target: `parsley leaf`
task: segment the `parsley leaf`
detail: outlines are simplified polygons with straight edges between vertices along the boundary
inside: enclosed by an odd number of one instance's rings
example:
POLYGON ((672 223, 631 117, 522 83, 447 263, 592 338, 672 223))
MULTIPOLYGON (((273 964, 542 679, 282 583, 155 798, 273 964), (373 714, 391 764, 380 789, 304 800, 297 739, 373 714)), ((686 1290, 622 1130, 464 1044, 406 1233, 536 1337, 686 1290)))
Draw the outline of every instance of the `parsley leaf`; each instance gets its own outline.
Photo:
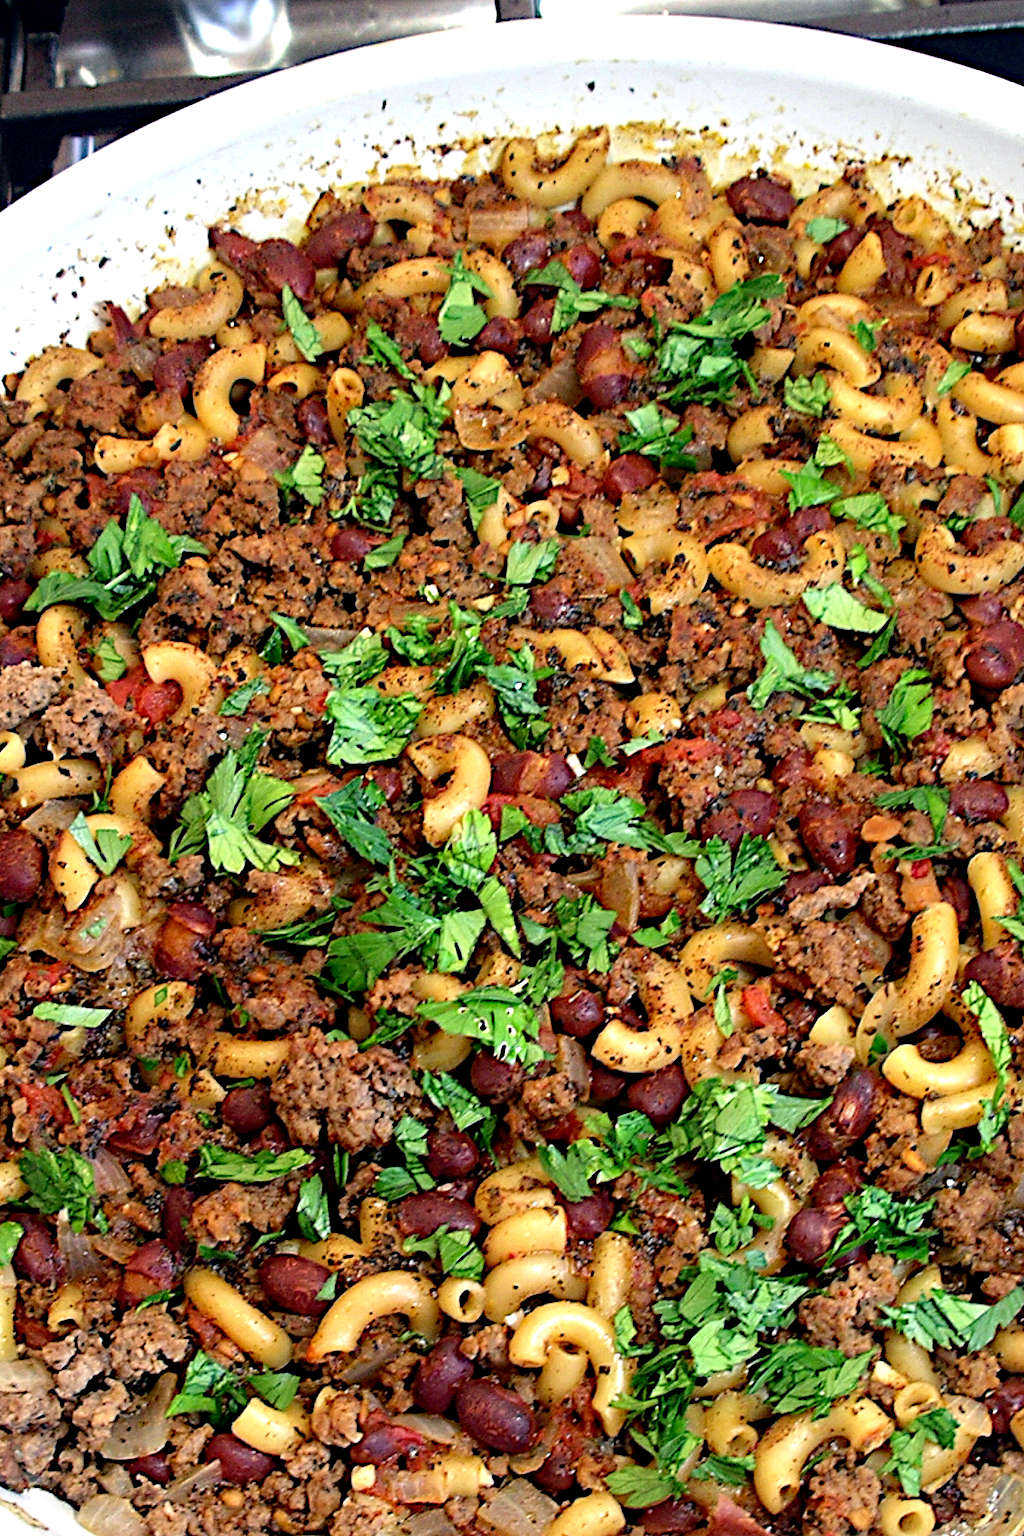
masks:
POLYGON ((98 1008, 48 1002, 40 1002, 33 1007, 33 1017, 59 1024, 67 1028, 96 1028, 102 1025, 113 1011, 109 1008, 98 1008))
POLYGON ((300 1148, 293 1148, 279 1154, 265 1148, 252 1155, 241 1154, 206 1143, 201 1146, 199 1153, 198 1176, 215 1180, 257 1184, 269 1182, 307 1165, 313 1160, 313 1154, 300 1148))
POLYGON ((878 492, 873 491, 839 498, 832 503, 831 512, 836 517, 853 522, 858 526, 869 531, 878 531, 887 534, 899 548, 899 534, 906 525, 906 519, 890 509, 883 496, 878 492))
POLYGON ((811 699, 828 692, 835 685, 835 678, 831 672, 803 668, 792 650, 785 642, 772 620, 767 619, 759 647, 766 664, 762 672, 747 691, 748 700, 756 709, 762 709, 776 692, 791 692, 811 699))
POLYGON ((473 1091, 451 1075, 437 1075, 424 1071, 420 1077, 420 1084, 425 1097, 438 1109, 447 1109, 457 1130, 464 1131, 477 1127, 478 1138, 489 1148, 497 1129, 498 1119, 496 1112, 482 1101, 473 1091))
POLYGON ((93 834, 83 814, 80 810, 67 829, 92 864, 104 875, 110 875, 132 845, 132 837, 127 834, 121 834, 112 828, 100 828, 93 834))
POLYGON ((609 934, 617 919, 617 914, 600 906, 592 895, 585 894, 576 899, 560 895, 555 903, 549 923, 541 924, 525 917, 520 919, 524 935, 531 943, 540 944, 551 935, 564 944, 572 960, 592 972, 607 972, 618 949, 609 943, 609 934))
POLYGON ((718 1252, 727 1257, 751 1242, 759 1228, 771 1228, 774 1224, 774 1219, 758 1211, 748 1195, 744 1194, 738 1206, 730 1206, 721 1201, 716 1207, 709 1224, 709 1234, 718 1252))
POLYGON ((819 216, 808 221, 805 227, 805 232, 808 238, 819 244, 826 244, 851 227, 843 219, 835 217, 819 216))
POLYGON ((851 333, 858 344, 867 352, 873 353, 877 346, 877 333, 881 326, 881 321, 871 322, 859 319, 850 327, 851 333))
POLYGON ((256 761, 266 735, 252 730, 239 750, 230 749, 210 774, 203 790, 188 797, 182 808, 180 823, 172 835, 168 856, 171 863, 187 854, 202 852, 205 846, 212 869, 237 874, 248 864, 259 870, 273 871, 298 862, 298 854, 260 839, 257 834, 294 800, 294 790, 282 780, 256 769, 256 761))
POLYGON ((689 425, 681 426, 677 418, 662 412, 655 402, 649 402, 642 406, 625 412, 625 418, 633 431, 619 434, 619 453, 635 452, 657 460, 661 469, 670 468, 691 471, 696 468, 696 461, 692 454, 685 452, 685 446, 692 439, 693 431, 689 425))
POLYGON ((541 268, 533 270, 523 279, 524 285, 537 284, 556 288, 556 292, 551 324, 551 334, 557 334, 571 327, 582 315, 596 312, 609 307, 632 309, 637 307, 638 299, 625 295, 611 295, 598 290, 582 290, 561 261, 554 259, 541 268))
POLYGON ((248 1384, 255 1389, 260 1398, 273 1408, 283 1411, 287 1409, 294 1400, 300 1384, 300 1378, 292 1372, 284 1371, 265 1371, 248 1376, 248 1384))
POLYGON ((974 1302, 936 1287, 916 1300, 882 1310, 881 1321, 928 1350, 934 1346, 974 1352, 987 1347, 1000 1329, 1013 1321, 1024 1307, 1024 1285, 1019 1285, 992 1306, 974 1302))
POLYGON ((337 832, 359 856, 372 863, 387 867, 391 858, 391 847, 387 834, 376 824, 376 814, 386 803, 385 797, 373 780, 356 777, 339 789, 316 799, 315 803, 326 815, 337 832))
POLYGON ((822 473, 823 466, 816 454, 796 472, 781 471, 782 478, 790 485, 788 504, 791 512, 803 508, 827 504, 835 500, 841 493, 841 488, 822 473))
POLYGON ((0 1224, 0 1268, 5 1267, 10 1264, 23 1235, 24 1229, 18 1221, 8 1220, 0 1224))
POLYGON ((389 1167, 382 1170, 374 1183, 374 1193, 390 1202, 403 1198, 409 1194, 434 1188, 435 1182, 424 1165, 427 1154, 427 1127, 408 1115, 402 1115, 395 1127, 393 1140, 406 1165, 402 1168, 389 1167))
POLYGON ((662 1472, 654 1465, 644 1466, 629 1464, 616 1469, 605 1477, 606 1486, 620 1504, 628 1508, 645 1508, 676 1496, 681 1492, 681 1486, 678 1480, 662 1472))
POLYGON ((208 555, 207 547, 185 535, 168 535, 158 520, 148 515, 140 498, 132 493, 123 530, 115 519, 107 523, 85 558, 91 573, 85 577, 58 570, 44 576, 26 603, 26 611, 39 612, 57 603, 83 603, 90 606, 104 619, 112 622, 153 597, 161 575, 178 567, 186 554, 208 555))
POLYGON ((726 840, 716 836, 704 843, 695 863, 695 873, 707 891, 699 909, 714 922, 744 912, 754 903, 783 885, 787 877, 786 871, 777 863, 769 838, 744 832, 734 854, 726 840))
POLYGON ((109 636, 102 636, 92 651, 94 669, 101 682, 106 683, 120 679, 128 671, 128 664, 109 636))
POLYGON ((544 1053, 538 1043, 539 1023, 536 1011, 522 996, 507 987, 487 985, 471 989, 452 1000, 421 1003, 417 1010, 418 1016, 448 1033, 466 1036, 489 1049, 502 1060, 523 1065, 532 1065, 543 1059, 544 1053))
POLYGON ((484 1269, 484 1256, 469 1231, 449 1228, 443 1225, 425 1237, 408 1236, 403 1243, 403 1252, 409 1255, 418 1254, 437 1259, 445 1275, 476 1280, 482 1280, 484 1269))
POLYGON ((940 398, 949 394, 964 377, 971 372, 971 364, 965 360, 951 359, 936 387, 936 395, 940 398))
POLYGON ((444 342, 457 345, 466 344, 479 334, 487 322, 487 316, 483 307, 476 302, 473 294, 479 294, 485 298, 493 298, 492 290, 484 280, 466 266, 461 251, 456 251, 452 266, 448 268, 451 280, 437 314, 437 319, 440 335, 444 342))
POLYGON ((271 686, 267 678, 261 675, 251 679, 233 691, 225 698, 218 711, 221 717, 232 717, 244 715, 255 698, 259 696, 269 694, 271 686))
POLYGON ((324 496, 322 478, 325 465, 324 459, 311 445, 307 444, 296 462, 288 468, 278 472, 275 477, 280 488, 287 493, 297 493, 309 506, 316 507, 320 505, 324 496))
POLYGON ((810 1345, 798 1339, 774 1345, 763 1363, 753 1374, 750 1382, 751 1390, 763 1392, 774 1409, 779 1413, 808 1412, 816 1419, 825 1415, 835 1401, 852 1393, 866 1372, 874 1354, 873 1348, 853 1357, 846 1357, 840 1350, 810 1345))
POLYGON ((412 383, 411 391, 393 390, 390 402, 379 401, 356 407, 348 412, 347 420, 363 453, 374 462, 360 478, 350 509, 362 520, 377 526, 388 526, 397 499, 403 470, 413 480, 442 478, 446 467, 436 448, 437 439, 447 419, 450 387, 444 382, 436 389, 426 384, 412 383))
POLYGON ((1007 1098, 1008 1075, 1012 1060, 1012 1053, 1006 1024, 997 1006, 977 982, 972 980, 964 987, 963 1003, 974 1015, 984 1042, 990 1053, 995 1071, 995 1086, 991 1099, 985 1102, 982 1118, 978 1125, 982 1146, 988 1149, 1009 1120, 1010 1108, 1007 1098))
POLYGON ((472 467, 454 466, 454 471, 457 477, 462 483, 467 507, 473 529, 477 532, 484 514, 489 507, 495 503, 502 488, 500 481, 484 474, 472 467))
POLYGON ((425 706, 424 702, 411 693, 388 698, 372 687, 346 688, 332 688, 323 715, 334 726, 326 754, 327 761, 332 764, 360 765, 384 760, 397 756, 409 742, 425 706))
POLYGON ((404 534, 398 534, 368 552, 362 562, 362 571, 367 572, 387 568, 394 564, 404 548, 408 535, 404 534))
POLYGON ((922 1200, 902 1199, 881 1188, 868 1185, 848 1196, 844 1202, 850 1218, 838 1234, 826 1260, 827 1265, 862 1244, 870 1244, 877 1252, 889 1254, 900 1260, 927 1263, 930 1251, 929 1234, 925 1229, 935 1202, 934 1198, 922 1200))
POLYGON ((958 1422, 947 1409, 941 1407, 918 1413, 906 1427, 894 1430, 889 1442, 890 1456, 881 1469, 882 1474, 893 1473, 898 1477, 904 1493, 913 1498, 920 1496, 923 1453, 926 1442, 931 1441, 947 1449, 954 1445, 958 1428, 958 1422))
POLYGON ((56 1152, 46 1147, 23 1152, 19 1161, 19 1172, 28 1190, 23 1202, 31 1209, 52 1216, 66 1209, 72 1230, 80 1233, 93 1221, 102 1231, 106 1231, 106 1222, 97 1208, 92 1165, 75 1150, 69 1148, 56 1152))
POLYGON ((812 376, 784 379, 783 386, 785 404, 795 412, 817 418, 822 418, 831 400, 831 391, 824 374, 816 374, 812 376))
POLYGON ((324 350, 321 336, 315 324, 307 315, 302 305, 288 284, 284 284, 281 291, 282 310, 285 322, 299 352, 307 362, 315 362, 324 350))
POLYGON ((877 719, 885 741, 894 754, 931 727, 934 707, 930 677, 927 671, 921 668, 912 667, 900 674, 885 705, 877 711, 877 719))
POLYGON ((803 603, 812 617, 830 627, 865 634, 875 634, 889 622, 885 613, 867 607, 838 583, 830 583, 823 587, 808 587, 803 594, 803 603))
POLYGON ((548 539, 532 543, 521 541, 513 542, 508 549, 504 579, 508 584, 528 586, 536 581, 546 581, 553 573, 561 546, 558 539, 548 539))
POLYGON ((166 1411, 168 1416, 189 1413, 207 1414, 218 1428, 234 1419, 245 1405, 247 1399, 241 1381, 227 1368, 200 1349, 188 1364, 182 1389, 171 1401, 166 1411))
POLYGON ((689 322, 672 323, 660 344, 656 364, 656 379, 670 385, 665 397, 671 406, 693 399, 707 403, 728 402, 738 384, 743 380, 754 390, 755 382, 748 363, 739 353, 736 345, 769 319, 772 312, 766 300, 784 296, 785 284, 777 274, 765 274, 733 285, 731 289, 717 298, 705 312, 689 322))
POLYGON ((936 842, 940 841, 949 809, 950 791, 942 786, 922 785, 907 790, 887 791, 876 797, 876 804, 883 809, 895 809, 912 808, 929 815, 933 838, 936 842))
POLYGON ((370 320, 366 330, 366 341, 371 355, 363 362, 375 362, 385 367, 389 367, 405 379, 414 381, 415 375, 406 363, 397 344, 376 321, 370 320))
POLYGON ((314 1242, 325 1239, 330 1233, 332 1225, 329 1204, 321 1175, 315 1174, 301 1183, 296 1208, 296 1219, 301 1234, 308 1241, 314 1242))
POLYGON ((778 1166, 763 1154, 768 1127, 772 1125, 792 1132, 810 1123, 823 1109, 828 1101, 787 1096, 772 1084, 732 1083, 710 1076, 696 1083, 674 1122, 666 1130, 664 1140, 677 1156, 690 1156, 717 1163, 723 1171, 756 1188, 765 1188, 779 1177, 778 1166))

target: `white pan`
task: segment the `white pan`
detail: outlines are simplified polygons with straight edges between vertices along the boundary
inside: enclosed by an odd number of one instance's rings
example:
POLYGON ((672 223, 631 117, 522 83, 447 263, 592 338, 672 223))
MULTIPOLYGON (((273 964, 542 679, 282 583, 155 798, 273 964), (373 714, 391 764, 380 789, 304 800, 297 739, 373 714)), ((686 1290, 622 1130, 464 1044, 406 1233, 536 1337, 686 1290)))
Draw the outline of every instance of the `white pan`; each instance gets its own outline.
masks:
MULTIPOLYGON (((57 177, 0 215, 3 273, 0 312, 0 373, 5 373, 63 335, 80 342, 95 324, 96 306, 110 297, 134 314, 149 287, 195 269, 207 247, 206 226, 225 217, 251 235, 295 234, 317 193, 407 164, 450 175, 465 168, 466 148, 513 134, 593 125, 668 124, 618 138, 619 154, 640 144, 649 155, 679 148, 680 133, 706 156, 713 176, 758 163, 789 169, 803 190, 831 177, 850 158, 868 162, 880 191, 924 191, 948 210, 999 214, 1010 237, 1024 234, 1024 90, 964 68, 869 42, 769 24, 695 17, 594 20, 581 6, 576 27, 525 22, 404 39, 327 58, 237 87, 142 129, 57 177)), ((53 1499, 35 1492, 22 1501, 54 1536, 80 1536, 81 1528, 53 1499)), ((27 1528, 6 1501, 0 1504, 0 1536, 26 1536, 27 1528)))

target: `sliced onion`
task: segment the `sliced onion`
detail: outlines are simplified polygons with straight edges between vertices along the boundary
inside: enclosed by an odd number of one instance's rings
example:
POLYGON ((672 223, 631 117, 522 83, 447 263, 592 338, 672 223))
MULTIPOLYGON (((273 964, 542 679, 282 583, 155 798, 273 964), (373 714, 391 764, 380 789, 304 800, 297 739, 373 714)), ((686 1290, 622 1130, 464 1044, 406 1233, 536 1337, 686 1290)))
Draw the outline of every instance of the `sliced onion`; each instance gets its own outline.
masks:
POLYGON ((411 1413, 404 1413, 393 1416, 392 1422, 405 1426, 433 1441, 441 1443, 450 1443, 456 1436, 456 1426, 448 1420, 438 1415, 411 1413))
POLYGON ((608 592, 616 592, 629 585, 634 579, 613 540, 597 536, 585 536, 574 540, 572 544, 573 558, 581 561, 596 583, 608 592))
POLYGON ((100 1195, 109 1194, 124 1193, 131 1189, 131 1183, 118 1159, 105 1147, 101 1146, 87 1159, 92 1166, 96 1193, 100 1195))
POLYGON ((127 1461, 154 1454, 166 1445, 171 1429, 165 1414, 176 1389, 176 1378, 173 1372, 167 1371, 160 1376, 146 1399, 114 1421, 99 1451, 102 1456, 115 1461, 127 1461))
POLYGON ((57 1217, 56 1231, 58 1246, 65 1265, 68 1280, 78 1280, 100 1272, 103 1267, 88 1237, 73 1230, 66 1210, 62 1210, 57 1217))
POLYGON ((146 1525, 127 1499, 114 1495, 103 1493, 89 1499, 78 1512, 77 1517, 79 1524, 95 1536, 146 1536, 146 1525))
POLYGON ((531 223, 531 211, 528 205, 521 201, 503 206, 473 209, 469 212, 467 224, 470 242, 491 246, 499 250, 527 229, 531 223))
POLYGON ((456 1528, 440 1508, 434 1508, 421 1511, 407 1520, 405 1528, 410 1536, 457 1536, 456 1528))
POLYGON ((0 1362, 0 1393, 12 1392, 31 1393, 46 1392, 53 1388, 53 1378, 45 1366, 39 1360, 23 1359, 0 1362))
POLYGON ((502 1536, 539 1536, 550 1524, 558 1513, 558 1504, 525 1479, 515 1479, 496 1494, 494 1498, 481 1505, 476 1517, 478 1523, 488 1526, 502 1536))
POLYGON ((56 800, 46 802, 35 809, 19 824, 48 846, 56 841, 58 835, 69 827, 80 809, 73 800, 56 800))
POLYGON ((127 1469, 119 1464, 115 1464, 98 1473, 97 1478, 102 1488, 109 1494, 129 1498, 133 1490, 133 1485, 127 1469))
MULTIPOLYGON (((573 408, 582 398, 583 393, 576 370, 574 353, 570 350, 546 368, 526 392, 526 398, 531 403, 558 399, 573 408)), ((633 577, 626 577, 629 582, 633 577)))
POLYGON ((163 1498, 175 1503, 185 1503, 195 1492, 202 1492, 217 1485, 221 1478, 221 1464, 218 1459, 214 1459, 190 1472, 174 1479, 163 1492, 163 1498))
POLYGON ((628 932, 632 932, 639 920, 641 900, 638 871, 635 863, 623 861, 612 864, 603 870, 597 888, 597 897, 601 905, 607 909, 615 912, 620 926, 628 932))

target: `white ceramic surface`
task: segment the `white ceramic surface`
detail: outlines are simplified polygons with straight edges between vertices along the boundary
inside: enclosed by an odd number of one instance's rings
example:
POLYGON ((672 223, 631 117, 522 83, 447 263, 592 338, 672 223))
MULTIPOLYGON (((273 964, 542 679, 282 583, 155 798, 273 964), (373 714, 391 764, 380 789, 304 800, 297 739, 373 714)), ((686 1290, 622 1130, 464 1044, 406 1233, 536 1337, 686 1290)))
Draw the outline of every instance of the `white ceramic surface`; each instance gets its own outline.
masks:
MULTIPOLYGON (((148 287, 194 270, 206 249, 206 225, 226 217, 250 234, 294 233, 318 192, 378 174, 389 165, 417 165, 451 174, 464 168, 467 145, 543 129, 573 130, 596 123, 673 125, 620 137, 619 148, 640 141, 651 155, 685 144, 703 150, 713 172, 757 162, 788 167, 804 190, 828 178, 850 158, 870 162, 879 190, 926 191, 952 209, 993 208, 1013 235, 1024 231, 1024 90, 958 66, 835 34, 721 19, 633 17, 570 27, 529 21, 397 41, 317 61, 226 92, 145 128, 65 172, 0 215, 0 364, 4 373, 63 335, 80 342, 94 323, 97 303, 112 297, 134 313, 148 287)), ((35 1529, 65 1536, 82 1529, 38 1492, 27 1497, 35 1529)), ((0 1501, 0 1536, 25 1536, 29 1528, 0 1501)))

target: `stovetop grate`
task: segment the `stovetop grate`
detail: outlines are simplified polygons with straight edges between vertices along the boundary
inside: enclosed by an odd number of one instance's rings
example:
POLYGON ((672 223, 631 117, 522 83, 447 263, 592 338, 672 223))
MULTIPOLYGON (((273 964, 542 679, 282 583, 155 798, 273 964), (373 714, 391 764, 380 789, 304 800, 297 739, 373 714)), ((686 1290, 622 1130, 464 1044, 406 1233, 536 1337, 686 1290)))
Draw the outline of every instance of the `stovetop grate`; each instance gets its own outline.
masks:
MULTIPOLYGON (((101 142, 265 70, 348 47, 422 31, 535 17, 546 0, 386 0, 233 0, 13 0, 0 0, 0 206, 4 206, 101 142), (218 54, 200 25, 214 13, 252 14, 259 5, 272 14, 260 37, 232 35, 218 54)), ((929 0, 878 0, 849 0, 784 0, 615 0, 601 9, 631 13, 738 14, 815 25, 843 33, 871 37, 981 68, 1024 85, 1024 14, 1018 0, 963 0, 948 5, 929 0)))

